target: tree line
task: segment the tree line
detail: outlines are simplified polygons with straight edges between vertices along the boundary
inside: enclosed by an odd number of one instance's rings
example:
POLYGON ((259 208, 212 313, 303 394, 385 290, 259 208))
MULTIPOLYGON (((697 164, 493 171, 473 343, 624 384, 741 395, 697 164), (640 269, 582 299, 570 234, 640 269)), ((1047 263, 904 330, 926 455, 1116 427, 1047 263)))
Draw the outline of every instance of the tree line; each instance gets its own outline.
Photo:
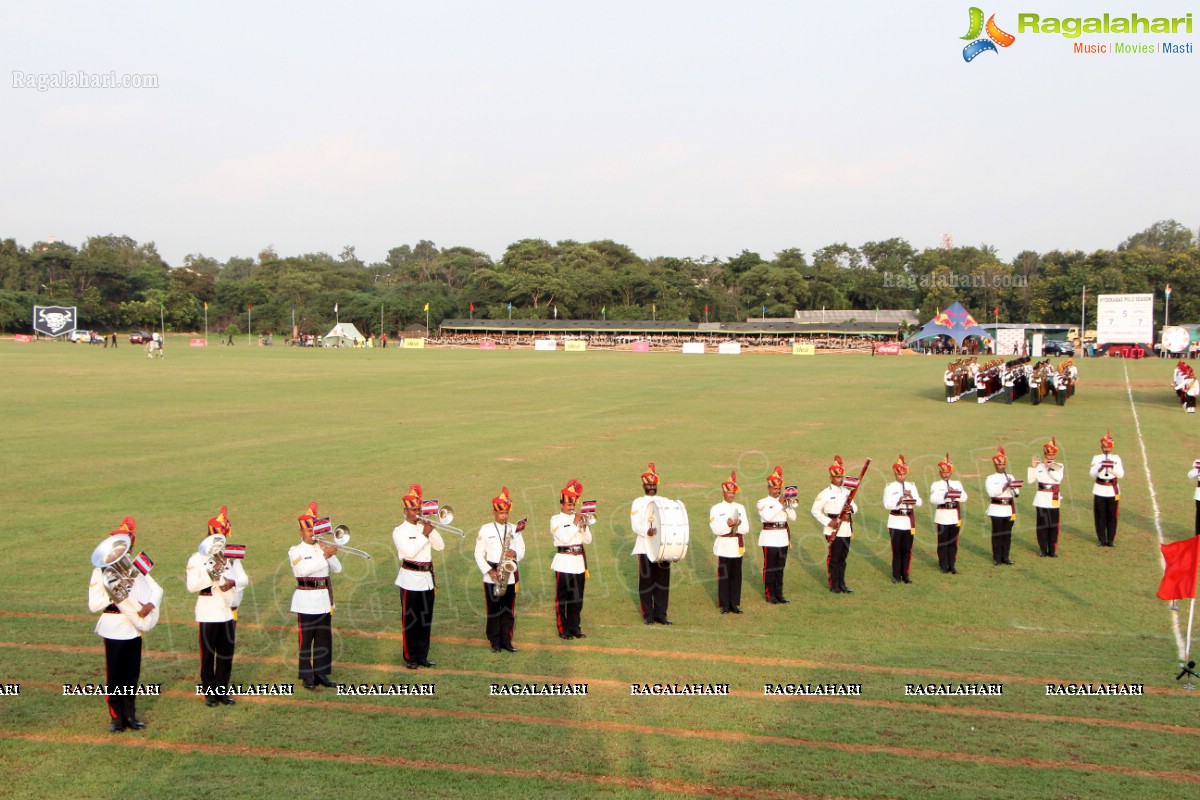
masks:
POLYGON ((336 257, 323 252, 283 257, 269 247, 253 258, 234 257, 224 262, 199 254, 187 256, 179 266, 167 265, 154 245, 118 235, 93 236, 78 247, 62 242, 39 242, 27 247, 10 238, 0 241, 0 330, 29 332, 33 304, 78 306, 80 327, 108 331, 157 327, 161 316, 170 331, 199 331, 207 315, 209 331, 269 332, 290 333, 294 319, 301 332, 323 334, 332 326, 335 305, 341 320, 352 322, 366 335, 397 331, 428 320, 433 328, 446 318, 592 319, 744 321, 747 317, 791 317, 796 309, 916 309, 923 320, 958 299, 982 322, 1073 322, 1079 320, 1086 285, 1089 320, 1095 320, 1095 296, 1104 293, 1156 293, 1156 318, 1161 325, 1165 286, 1171 285, 1170 318, 1179 323, 1200 323, 1200 251, 1192 230, 1169 219, 1125 239, 1115 250, 1022 252, 1006 263, 987 245, 916 250, 901 237, 854 246, 837 242, 807 254, 793 247, 768 258, 747 250, 729 259, 660 256, 645 258, 614 240, 587 242, 524 239, 510 244, 499 261, 469 247, 439 248, 430 240, 392 248, 384 261, 365 264, 349 245, 336 257))

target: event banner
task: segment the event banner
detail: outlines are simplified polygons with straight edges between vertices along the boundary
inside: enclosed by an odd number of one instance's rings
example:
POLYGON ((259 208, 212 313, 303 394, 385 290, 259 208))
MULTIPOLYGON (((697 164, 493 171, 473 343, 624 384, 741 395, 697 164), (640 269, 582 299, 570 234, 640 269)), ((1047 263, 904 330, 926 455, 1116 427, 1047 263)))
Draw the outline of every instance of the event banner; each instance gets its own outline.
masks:
POLYGON ((815 355, 815 345, 811 343, 793 343, 792 350, 792 355, 801 355, 810 356, 815 355))
POLYGON ((189 340, 189 346, 194 347, 207 347, 207 340, 202 338, 193 338, 189 340))
POLYGON ((1153 294, 1100 294, 1098 300, 1097 343, 1145 344, 1153 341, 1153 294))
POLYGON ((490 350, 496 350, 496 341, 489 339, 484 339, 479 342, 479 349, 490 350))
POLYGON ((55 337, 72 332, 76 329, 77 316, 76 307, 44 306, 34 305, 33 310, 33 329, 37 332, 48 336, 55 337))
POLYGON ((875 351, 878 355, 901 355, 901 345, 898 343, 884 343, 876 346, 875 351))
POLYGON ((403 349, 424 349, 425 345, 425 338, 403 338, 403 349))
POLYGON ((557 348, 556 340, 552 339, 539 339, 534 341, 534 347, 535 351, 555 351, 557 348))
POLYGON ((718 344, 718 353, 726 355, 737 355, 741 353, 741 344, 737 342, 726 342, 718 344))
POLYGON ((568 340, 564 342, 564 350, 570 352, 582 352, 587 350, 587 344, 585 340, 568 340))
POLYGON ((698 342, 689 342, 682 345, 682 352, 686 354, 705 354, 705 344, 698 342))
POLYGON ((646 353, 650 352, 650 345, 649 341, 636 341, 632 343, 632 352, 642 352, 646 353))

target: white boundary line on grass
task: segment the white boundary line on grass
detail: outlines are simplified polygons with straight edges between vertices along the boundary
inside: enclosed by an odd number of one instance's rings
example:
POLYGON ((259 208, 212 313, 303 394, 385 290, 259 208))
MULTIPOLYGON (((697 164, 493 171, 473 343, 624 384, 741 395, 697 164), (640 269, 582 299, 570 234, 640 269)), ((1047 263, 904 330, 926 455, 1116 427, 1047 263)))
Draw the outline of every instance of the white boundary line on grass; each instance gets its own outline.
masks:
MULTIPOLYGON (((1127 366, 1122 359, 1127 391, 1137 433, 1138 442, 1141 450, 1147 485, 1152 506, 1155 529, 1159 545, 1165 544, 1161 523, 1161 515, 1150 471, 1148 458, 1140 426, 1140 422, 1134 402, 1127 366)), ((1179 659, 1185 658, 1185 644, 1180 624, 1179 613, 1175 611, 1169 611, 1176 641, 1179 659)), ((1165 573, 1166 564, 1160 549, 1158 552, 1160 567, 1165 573)))

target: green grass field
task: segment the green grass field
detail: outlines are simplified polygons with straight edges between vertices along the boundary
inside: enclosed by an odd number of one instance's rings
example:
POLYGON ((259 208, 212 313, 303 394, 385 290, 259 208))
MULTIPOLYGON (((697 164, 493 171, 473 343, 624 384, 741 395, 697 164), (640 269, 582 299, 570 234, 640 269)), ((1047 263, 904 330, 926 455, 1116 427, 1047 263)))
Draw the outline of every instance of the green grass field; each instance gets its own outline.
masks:
POLYGON ((1079 393, 1065 407, 942 402, 943 359, 417 350, 194 349, 172 340, 162 361, 148 362, 142 349, 0 342, 4 498, 13 530, 3 585, 0 682, 20 685, 20 696, 0 696, 1 774, 9 797, 117 796, 127 784, 146 796, 209 797, 232 792, 304 798, 348 791, 357 797, 649 797, 1158 798, 1196 793, 1199 700, 1174 680, 1178 651, 1172 615, 1154 595, 1161 573, 1154 511, 1134 418, 1138 415, 1166 541, 1191 535, 1198 418, 1182 414, 1169 387, 1171 361, 1082 360, 1079 393), (297 541, 295 519, 310 500, 353 532, 352 544, 374 554, 371 562, 348 558, 337 585, 334 678, 355 683, 435 682, 435 697, 339 697, 330 689, 209 709, 193 693, 198 677, 194 598, 184 590, 184 566, 220 505, 226 504, 252 581, 241 615, 234 683, 294 683, 296 642, 286 550, 297 541), (163 684, 163 696, 138 701, 148 731, 110 736, 102 698, 62 697, 62 683, 103 683, 103 650, 86 603, 91 550, 128 513, 166 591, 161 624, 147 636, 142 682, 163 684), (767 606, 761 597, 761 552, 748 540, 742 616, 719 615, 707 512, 732 468, 751 511, 776 463, 800 489, 801 507, 786 579, 791 606, 767 606), (431 670, 403 669, 392 527, 402 520, 400 498, 411 481, 454 508, 467 539, 450 538, 440 555, 431 670), (881 493, 897 454, 904 453, 925 498, 938 460, 949 450, 970 496, 956 577, 938 572, 930 510, 921 509, 910 586, 893 586, 881 493), (1020 500, 1011 568, 992 567, 982 488, 996 444, 1005 445, 1018 474, 1052 434, 1067 466, 1059 560, 1037 559, 1030 494, 1020 500), (640 622, 628 510, 649 460, 657 464, 664 496, 684 500, 691 514, 692 547, 672 572, 671 629, 640 622), (528 516, 514 655, 489 652, 472 542, 502 484, 513 492, 513 520, 528 516), (555 635, 549 522, 563 482, 574 476, 600 504, 583 618, 586 640, 565 643, 555 635), (825 588, 825 544, 807 510, 837 452, 854 472, 870 456, 847 574, 854 596, 832 595, 825 588), (1087 464, 1110 427, 1127 468, 1116 549, 1095 546, 1087 464), (587 682, 587 697, 489 697, 491 682, 587 682), (764 698, 764 683, 862 683, 860 698, 764 698), (1142 697, 1046 697, 1046 682, 1145 683, 1142 697), (630 683, 728 683, 728 697, 631 697, 630 683), (1004 683, 1002 697, 909 697, 905 683, 1004 683))

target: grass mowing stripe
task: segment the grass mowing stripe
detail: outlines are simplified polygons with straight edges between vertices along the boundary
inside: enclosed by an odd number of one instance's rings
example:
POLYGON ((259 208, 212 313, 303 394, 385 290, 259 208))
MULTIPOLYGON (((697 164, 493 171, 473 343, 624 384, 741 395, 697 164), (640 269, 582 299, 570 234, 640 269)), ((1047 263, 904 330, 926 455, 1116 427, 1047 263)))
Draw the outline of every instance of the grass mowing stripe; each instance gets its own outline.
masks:
MULTIPOLYGON (((660 651, 631 648, 620 648, 586 645, 559 645, 529 642, 520 644, 522 649, 561 652, 593 652, 605 655, 619 655, 688 661, 704 661, 774 667, 791 667, 923 677, 938 680, 990 683, 1017 683, 1036 685, 1088 682, 1071 679, 1005 675, 808 660, 761 657, 679 651, 660 651)), ((483 647, 487 640, 461 637, 433 637, 432 641, 443 644, 483 647)), ((1163 687, 1144 686, 1145 694, 1192 697, 1194 693, 1186 690, 1163 687)), ((339 629, 340 634, 399 640, 400 634, 388 632, 373 632, 339 629)), ((145 655, 163 654, 175 658, 195 658, 197 654, 146 648, 145 655)), ((283 660, 272 657, 239 657, 257 663, 291 663, 291 659, 283 660)), ((391 665, 370 665, 342 661, 338 666, 384 669, 392 669, 391 665)), ((261 627, 266 629, 293 630, 291 626, 267 626, 240 622, 239 628, 261 627)), ((0 642, 0 647, 24 647, 30 645, 0 642)), ((35 645, 39 647, 62 647, 58 645, 35 645)), ((101 647, 89 648, 98 652, 101 647)), ((81 615, 79 619, 92 619, 81 615)))
MULTIPOLYGON (((860 755, 883 755, 928 762, 950 761, 993 766, 1101 773, 1200 785, 1200 774, 1170 770, 1155 770, 1085 762, 1062 762, 1043 758, 1008 757, 885 745, 871 745, 704 729, 665 728, 649 725, 599 720, 572 720, 554 717, 438 709, 414 709, 370 703, 343 703, 320 700, 300 700, 271 697, 246 697, 252 704, 298 706, 338 711, 351 704, 356 711, 407 716, 451 718, 473 721, 483 720, 521 725, 538 725, 561 728, 605 731, 634 735, 701 739, 722 742, 740 742, 762 745, 779 745, 860 755)), ((192 694, 177 690, 167 690, 162 694, 169 697, 192 698, 192 694)), ((749 797, 757 795, 733 793, 718 796, 749 797)), ((161 741, 138 738, 139 742, 161 741)), ((382 757, 364 756, 369 759, 382 757)))
MULTIPOLYGON (((1127 364, 1123 363, 1124 376, 1126 389, 1137 433, 1138 442, 1141 451, 1149 496, 1152 505, 1154 525, 1159 545, 1165 544, 1161 521, 1161 515, 1151 474, 1148 456, 1146 450, 1139 417, 1133 397, 1131 384, 1130 384, 1127 364)), ((1178 611, 1169 610, 1180 659, 1186 661, 1188 656, 1179 621, 1178 611)), ((1158 554, 1161 569, 1165 572, 1166 563, 1160 549, 1158 554)))
POLYGON ((701 797, 736 798, 750 798, 754 800, 840 800, 834 796, 776 790, 766 790, 743 786, 720 786, 654 778, 633 778, 531 769, 509 769, 405 758, 396 756, 365 755, 345 752, 329 753, 320 751, 244 745, 236 747, 156 740, 141 736, 122 738, 77 735, 65 736, 0 731, 0 739, 14 739, 36 743, 136 747, 179 753, 207 755, 223 760, 235 757, 316 761, 332 761, 392 768, 455 772, 491 776, 534 778, 551 781, 594 784, 701 797))

